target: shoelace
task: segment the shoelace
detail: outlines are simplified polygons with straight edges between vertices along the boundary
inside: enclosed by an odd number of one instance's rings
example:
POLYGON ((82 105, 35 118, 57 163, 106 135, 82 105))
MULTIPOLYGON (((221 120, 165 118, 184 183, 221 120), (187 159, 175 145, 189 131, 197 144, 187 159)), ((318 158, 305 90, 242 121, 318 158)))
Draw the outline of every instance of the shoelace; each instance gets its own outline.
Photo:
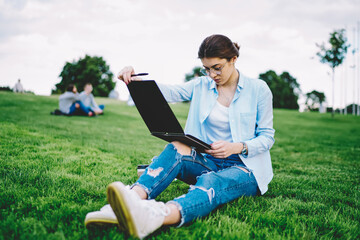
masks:
POLYGON ((154 200, 145 200, 141 201, 141 206, 148 210, 150 214, 151 214, 154 216, 167 216, 170 214, 170 210, 165 204, 161 202, 157 202, 154 200))
POLYGON ((170 214, 170 210, 165 204, 161 202, 157 202, 154 200, 142 200, 136 192, 131 190, 129 185, 126 186, 126 188, 131 191, 129 191, 130 196, 134 201, 139 200, 139 204, 147 210, 154 216, 167 216, 170 214))

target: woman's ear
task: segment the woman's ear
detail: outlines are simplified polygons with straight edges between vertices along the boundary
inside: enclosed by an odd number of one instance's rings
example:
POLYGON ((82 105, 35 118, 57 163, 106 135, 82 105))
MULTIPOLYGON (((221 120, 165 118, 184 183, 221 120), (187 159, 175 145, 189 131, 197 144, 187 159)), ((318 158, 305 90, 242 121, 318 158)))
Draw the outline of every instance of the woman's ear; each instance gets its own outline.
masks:
POLYGON ((231 58, 230 62, 233 64, 235 64, 237 60, 237 56, 235 56, 231 58))

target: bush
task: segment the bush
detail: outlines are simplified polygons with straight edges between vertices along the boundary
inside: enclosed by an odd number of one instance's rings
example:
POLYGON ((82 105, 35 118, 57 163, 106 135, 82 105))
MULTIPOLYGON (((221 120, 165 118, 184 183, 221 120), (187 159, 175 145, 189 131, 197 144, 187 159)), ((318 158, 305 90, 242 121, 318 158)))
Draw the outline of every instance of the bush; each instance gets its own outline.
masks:
POLYGON ((0 91, 5 91, 12 92, 12 89, 10 87, 6 86, 7 87, 1 87, 0 85, 0 91))

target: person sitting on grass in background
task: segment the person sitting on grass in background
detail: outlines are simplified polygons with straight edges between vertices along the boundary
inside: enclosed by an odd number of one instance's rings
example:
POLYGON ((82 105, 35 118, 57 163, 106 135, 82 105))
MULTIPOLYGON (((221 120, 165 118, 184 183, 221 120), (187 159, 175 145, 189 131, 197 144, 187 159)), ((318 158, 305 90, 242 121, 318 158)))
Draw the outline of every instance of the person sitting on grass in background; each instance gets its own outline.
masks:
POLYGON ((67 116, 76 115, 94 116, 94 113, 85 106, 79 99, 79 94, 75 85, 73 84, 69 84, 66 90, 66 92, 59 96, 59 106, 60 112, 64 115, 69 115, 67 116))
MULTIPOLYGON (((254 196, 264 194, 268 189, 268 185, 273 177, 270 150, 274 143, 272 94, 267 84, 263 80, 249 78, 238 71, 235 66, 239 53, 239 46, 224 35, 213 35, 206 38, 199 47, 198 56, 204 67, 203 72, 205 76, 200 77, 181 85, 174 86, 158 84, 167 101, 171 102, 182 101, 191 101, 185 132, 211 144, 211 149, 202 154, 185 144, 177 141, 169 143, 158 157, 154 158, 152 162, 138 180, 132 186, 126 186, 121 182, 111 183, 107 188, 107 198, 109 203, 99 211, 88 213, 85 219, 85 226, 116 222, 126 233, 142 239, 164 225, 174 225, 181 226, 196 219, 207 215, 219 206, 243 196, 254 196), (191 185, 188 192, 166 203, 153 200, 166 189, 175 178, 191 185)), ((118 78, 127 84, 136 79, 130 76, 136 72, 133 67, 126 67, 120 71, 118 78)))
POLYGON ((21 81, 19 78, 18 81, 15 85, 13 89, 13 92, 18 93, 24 93, 24 89, 21 83, 21 81))
POLYGON ((91 83, 86 83, 84 87, 84 92, 83 90, 80 94, 80 100, 84 105, 86 107, 93 112, 98 115, 99 114, 103 114, 103 111, 105 107, 104 105, 97 105, 97 104, 92 93, 93 89, 93 87, 91 83))

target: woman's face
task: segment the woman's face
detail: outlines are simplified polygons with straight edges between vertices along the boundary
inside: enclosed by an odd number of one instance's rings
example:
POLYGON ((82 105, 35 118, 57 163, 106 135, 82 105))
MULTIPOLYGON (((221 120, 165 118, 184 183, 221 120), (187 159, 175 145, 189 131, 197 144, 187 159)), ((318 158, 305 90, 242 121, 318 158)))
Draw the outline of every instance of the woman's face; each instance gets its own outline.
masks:
POLYGON ((217 85, 225 85, 229 80, 236 70, 234 64, 236 60, 236 56, 229 61, 227 59, 221 58, 205 58, 201 59, 203 66, 207 72, 210 77, 214 80, 217 85))
POLYGON ((90 94, 93 90, 93 89, 92 85, 88 84, 87 84, 84 89, 86 93, 90 94))

